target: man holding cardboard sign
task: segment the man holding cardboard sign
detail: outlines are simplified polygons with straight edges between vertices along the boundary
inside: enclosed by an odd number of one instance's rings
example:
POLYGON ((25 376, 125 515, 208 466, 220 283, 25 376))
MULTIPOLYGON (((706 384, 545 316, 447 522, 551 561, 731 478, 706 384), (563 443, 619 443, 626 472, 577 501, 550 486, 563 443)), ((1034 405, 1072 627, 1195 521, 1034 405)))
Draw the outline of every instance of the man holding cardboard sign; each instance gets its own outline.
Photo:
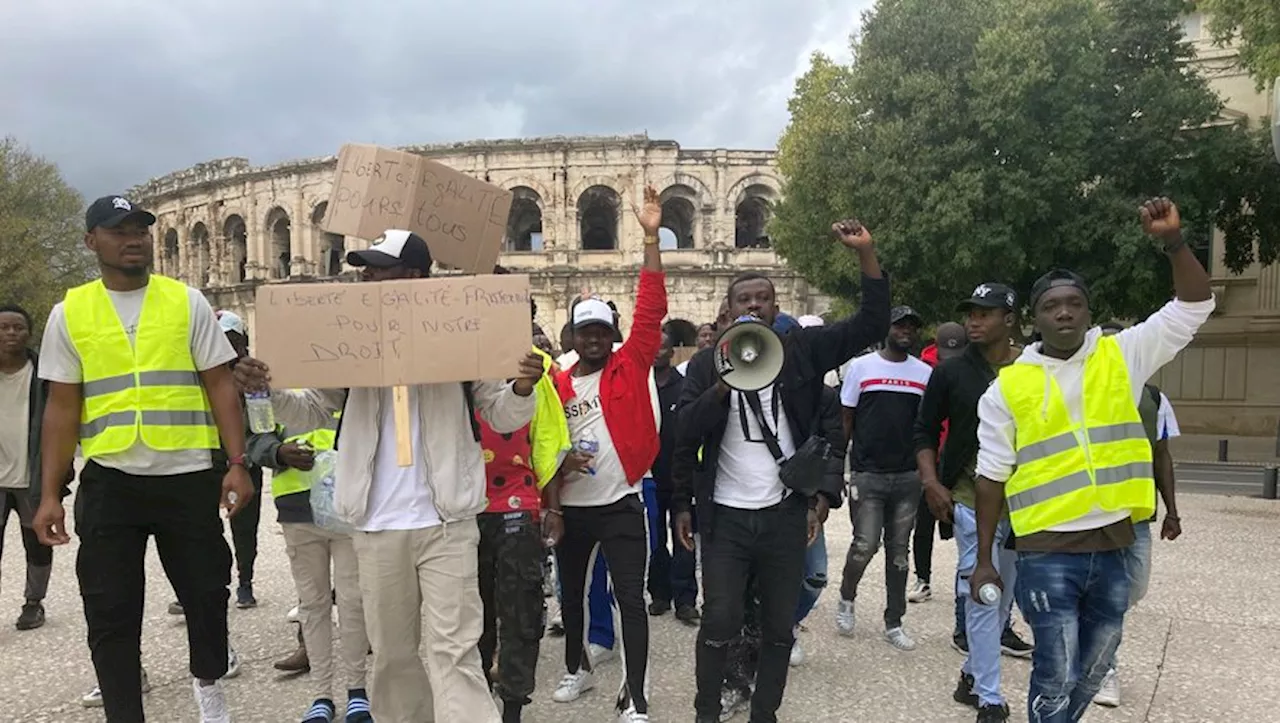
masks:
MULTIPOLYGON (((416 384, 402 387, 359 387, 348 390, 277 390, 272 396, 276 414, 288 424, 319 426, 341 409, 334 506, 336 513, 359 530, 354 537, 367 629, 374 652, 370 690, 374 717, 381 723, 420 723, 433 720, 499 723, 499 715, 488 689, 476 646, 483 629, 483 608, 478 588, 477 515, 486 508, 486 477, 473 408, 500 434, 519 430, 531 421, 535 408, 534 385, 543 373, 542 359, 531 350, 510 373, 519 376, 514 382, 483 381, 416 384), (404 465, 396 439, 407 431, 409 459, 404 465), (424 635, 428 652, 425 669, 418 651, 424 635)), ((347 263, 362 268, 363 282, 407 281, 429 277, 432 257, 424 240, 415 233, 390 229, 367 250, 349 253, 347 263)), ((268 389, 270 372, 263 362, 244 358, 236 368, 236 379, 247 392, 268 389)), ((358 386, 363 380, 354 377, 347 383, 358 386)))

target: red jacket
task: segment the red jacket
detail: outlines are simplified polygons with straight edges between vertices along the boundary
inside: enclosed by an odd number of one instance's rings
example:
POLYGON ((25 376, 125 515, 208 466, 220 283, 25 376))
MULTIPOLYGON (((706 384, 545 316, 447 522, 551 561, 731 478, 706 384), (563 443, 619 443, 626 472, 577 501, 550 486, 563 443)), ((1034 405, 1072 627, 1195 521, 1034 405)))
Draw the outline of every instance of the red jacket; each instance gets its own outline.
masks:
MULTIPOLYGON (((659 451, 660 441, 649 392, 649 376, 652 365, 661 347, 661 324, 668 311, 664 273, 642 269, 638 286, 634 319, 628 338, 606 361, 600 383, 603 417, 629 483, 635 485, 651 467, 659 451)), ((569 402, 575 395, 571 378, 576 365, 556 375, 555 382, 562 404, 569 402)))

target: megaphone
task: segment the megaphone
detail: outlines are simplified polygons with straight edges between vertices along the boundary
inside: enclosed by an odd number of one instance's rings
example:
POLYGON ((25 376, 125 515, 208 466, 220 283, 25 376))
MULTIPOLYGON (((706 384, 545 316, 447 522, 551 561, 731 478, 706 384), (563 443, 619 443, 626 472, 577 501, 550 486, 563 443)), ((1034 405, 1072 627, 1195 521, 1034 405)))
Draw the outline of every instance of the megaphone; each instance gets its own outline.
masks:
POLYGON ((731 388, 740 391, 757 391, 771 385, 781 372, 784 359, 784 350, 782 340, 770 326, 756 316, 741 316, 719 336, 714 346, 714 368, 720 379, 731 388))

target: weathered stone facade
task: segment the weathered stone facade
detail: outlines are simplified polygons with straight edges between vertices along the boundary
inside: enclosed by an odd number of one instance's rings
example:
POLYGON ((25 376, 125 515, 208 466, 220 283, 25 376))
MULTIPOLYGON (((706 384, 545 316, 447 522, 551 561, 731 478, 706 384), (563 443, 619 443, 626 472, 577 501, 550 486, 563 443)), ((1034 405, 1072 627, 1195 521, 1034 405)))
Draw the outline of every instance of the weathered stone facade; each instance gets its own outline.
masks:
MULTIPOLYGON (((671 317, 697 322, 714 319, 730 278, 744 270, 762 270, 775 279, 781 308, 795 314, 824 312, 829 302, 777 259, 764 232, 771 203, 779 197, 782 183, 774 165, 775 151, 687 150, 672 141, 652 140, 645 135, 484 141, 406 148, 515 192, 502 264, 517 272, 529 274, 543 327, 554 336, 567 320, 569 302, 587 288, 615 301, 627 327, 642 251, 641 232, 629 207, 640 202, 646 182, 658 188, 663 204, 663 243, 671 317)), ((264 282, 342 277, 347 271, 345 252, 366 247, 369 241, 325 233, 319 226, 331 192, 336 156, 255 167, 242 157, 215 160, 153 180, 131 191, 156 217, 156 255, 158 271, 204 289, 215 305, 242 313, 252 328, 254 288, 264 282)))

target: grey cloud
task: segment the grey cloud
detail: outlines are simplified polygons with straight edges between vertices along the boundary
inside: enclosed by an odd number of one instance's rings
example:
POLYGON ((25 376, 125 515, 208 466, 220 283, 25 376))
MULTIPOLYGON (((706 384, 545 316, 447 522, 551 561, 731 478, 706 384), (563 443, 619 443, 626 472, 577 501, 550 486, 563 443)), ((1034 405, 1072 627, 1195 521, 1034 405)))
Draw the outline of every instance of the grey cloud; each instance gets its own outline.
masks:
POLYGON ((296 0, 150 0, 65 0, 55 3, 5 3, 0 15, 0 95, 0 133, 10 133, 60 164, 70 182, 92 197, 212 158, 236 155, 260 164, 331 153, 350 140, 396 145, 492 137, 649 132, 652 137, 675 139, 686 146, 772 147, 787 119, 785 99, 809 49, 842 43, 852 29, 850 5, 837 0, 741 1, 654 0, 644 4, 622 0, 449 0, 349 3, 296 0))

